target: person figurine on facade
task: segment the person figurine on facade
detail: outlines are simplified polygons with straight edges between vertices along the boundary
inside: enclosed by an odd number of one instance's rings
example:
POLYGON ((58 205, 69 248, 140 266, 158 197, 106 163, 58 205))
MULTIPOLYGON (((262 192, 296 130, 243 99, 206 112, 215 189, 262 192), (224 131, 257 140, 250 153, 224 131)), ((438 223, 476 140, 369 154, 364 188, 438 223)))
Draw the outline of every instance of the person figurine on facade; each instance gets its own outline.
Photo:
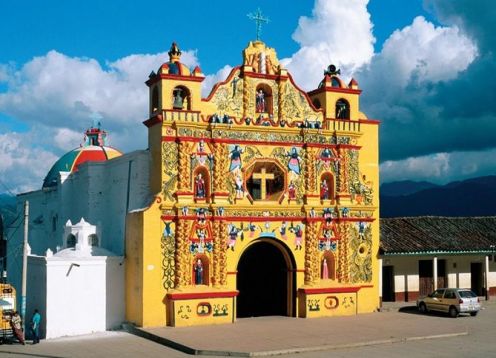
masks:
POLYGON ((259 113, 264 113, 265 111, 265 95, 262 89, 260 89, 256 94, 256 112, 259 113))
POLYGON ((288 200, 295 200, 296 198, 296 187, 293 182, 294 181, 291 181, 288 187, 288 200))
POLYGON ((230 156, 231 161, 229 171, 232 171, 236 169, 241 169, 241 155, 243 152, 241 148, 237 145, 235 145, 233 150, 231 151, 230 156))
POLYGON ((292 147, 291 151, 287 154, 289 156, 288 169, 298 175, 300 174, 300 160, 298 152, 295 147, 292 147))
POLYGON ((281 236, 281 240, 282 239, 286 241, 287 239, 287 232, 286 234, 287 228, 287 222, 285 221, 283 221, 281 226, 279 230, 281 236))
POLYGON ((229 235, 228 248, 228 249, 230 248, 233 252, 235 246, 238 234, 238 232, 237 228, 233 225, 231 225, 231 228, 228 235, 229 235))
POLYGON ((22 328, 22 321, 20 316, 18 312, 16 310, 11 318, 11 323, 10 321, 13 331, 14 335, 22 345, 25 345, 24 336, 24 334, 22 328))
POLYGON ((33 338, 33 344, 35 344, 39 343, 39 329, 41 318, 41 316, 37 308, 36 310, 35 308, 34 313, 31 322, 31 331, 33 338))
POLYGON ((195 284, 198 285, 202 285, 203 283, 203 267, 201 259, 198 259, 194 267, 195 275, 195 284))
POLYGON ((327 184, 327 180, 325 179, 324 178, 321 184, 321 196, 320 194, 321 200, 328 200, 329 198, 329 189, 327 184))
POLYGON ((195 178, 196 197, 199 198, 205 198, 205 182, 203 178, 201 173, 200 172, 197 176, 196 180, 195 178))
POLYGON ((244 196, 243 180, 240 174, 237 174, 235 178, 235 184, 236 198, 238 199, 242 199, 244 196))
POLYGON ((322 266, 322 279, 327 279, 329 278, 329 274, 328 269, 327 260, 324 258, 322 266))

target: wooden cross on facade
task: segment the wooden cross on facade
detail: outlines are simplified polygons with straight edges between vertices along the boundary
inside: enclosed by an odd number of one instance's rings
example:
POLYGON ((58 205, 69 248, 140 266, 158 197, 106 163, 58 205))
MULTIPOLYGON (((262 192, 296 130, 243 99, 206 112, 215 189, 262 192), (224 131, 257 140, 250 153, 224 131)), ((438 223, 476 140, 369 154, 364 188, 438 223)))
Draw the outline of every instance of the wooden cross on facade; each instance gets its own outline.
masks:
POLYGON ((266 172, 266 168, 265 167, 261 169, 261 173, 254 173, 253 175, 253 179, 260 179, 261 183, 261 200, 265 200, 266 198, 267 192, 267 185, 266 180, 271 180, 275 179, 274 174, 266 172))
POLYGON ((266 23, 265 24, 269 23, 269 18, 263 16, 261 11, 259 7, 255 13, 251 13, 247 15, 250 20, 254 20, 256 24, 256 40, 259 41, 262 28, 262 23, 266 23))

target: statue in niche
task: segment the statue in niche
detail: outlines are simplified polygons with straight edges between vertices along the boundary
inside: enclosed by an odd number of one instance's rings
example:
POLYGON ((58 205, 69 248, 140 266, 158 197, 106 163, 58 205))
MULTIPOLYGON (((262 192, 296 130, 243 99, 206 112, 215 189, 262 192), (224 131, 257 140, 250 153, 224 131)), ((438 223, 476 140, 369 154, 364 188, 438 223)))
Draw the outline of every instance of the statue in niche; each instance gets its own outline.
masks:
POLYGON ((261 88, 256 94, 256 112, 258 113, 262 113, 266 112, 265 99, 265 94, 261 88))
POLYGON ((289 156, 288 169, 298 175, 300 174, 300 160, 298 152, 296 148, 292 147, 291 151, 286 155, 289 156))
POLYGON ((232 171, 236 169, 241 169, 241 155, 243 152, 239 145, 235 145, 234 149, 231 151, 230 156, 231 162, 230 166, 229 171, 232 171))
POLYGON ((201 259, 198 259, 194 266, 195 276, 195 284, 198 285, 202 285, 203 283, 203 265, 201 259))
POLYGON ((323 179, 321 185, 320 196, 321 200, 328 200, 329 198, 329 188, 326 179, 323 179))
POLYGON ((184 103, 183 99, 181 95, 182 91, 181 89, 176 89, 174 93, 174 97, 173 106, 174 109, 183 109, 184 103))
POLYGON ((329 277, 329 273, 328 269, 327 260, 324 258, 322 265, 322 279, 328 279, 329 277))
POLYGON ((198 198, 205 198, 206 193, 205 192, 205 182, 203 178, 201 173, 199 173, 196 178, 195 181, 195 197, 198 198))

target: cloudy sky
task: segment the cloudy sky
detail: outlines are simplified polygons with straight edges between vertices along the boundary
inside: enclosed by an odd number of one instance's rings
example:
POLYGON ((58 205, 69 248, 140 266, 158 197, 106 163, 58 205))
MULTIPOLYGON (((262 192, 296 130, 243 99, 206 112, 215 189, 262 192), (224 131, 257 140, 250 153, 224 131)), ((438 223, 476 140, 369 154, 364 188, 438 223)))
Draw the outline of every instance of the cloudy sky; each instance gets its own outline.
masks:
POLYGON ((147 87, 143 84, 149 73, 168 59, 167 52, 172 41, 177 41, 183 51, 182 61, 191 66, 200 65, 207 78, 204 82, 204 94, 234 66, 241 62, 241 51, 255 36, 255 25, 245 16, 259 7, 271 20, 263 30, 262 39, 277 50, 278 56, 304 90, 314 89, 321 79, 324 68, 331 62, 339 66, 345 80, 355 77, 363 91, 360 108, 370 117, 381 120, 381 181, 410 180, 427 180, 438 183, 496 173, 496 24, 496 8, 490 0, 375 0, 225 1, 184 1, 174 4, 157 0, 131 1, 108 1, 4 0, 0 5, 0 192, 21 192, 40 188, 44 177, 59 156, 80 145, 83 130, 90 125, 92 116, 101 116, 104 127, 110 131, 111 144, 124 151, 146 148, 146 128, 141 124, 147 113, 147 87))

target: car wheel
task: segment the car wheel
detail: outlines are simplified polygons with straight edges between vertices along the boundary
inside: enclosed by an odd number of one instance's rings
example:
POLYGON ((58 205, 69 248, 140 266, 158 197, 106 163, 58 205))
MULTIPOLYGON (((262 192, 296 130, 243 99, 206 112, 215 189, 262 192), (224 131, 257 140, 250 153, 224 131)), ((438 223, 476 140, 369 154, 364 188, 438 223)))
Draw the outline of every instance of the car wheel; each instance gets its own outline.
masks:
POLYGON ((419 304, 419 312, 422 313, 426 313, 428 312, 425 303, 424 304, 423 302, 419 304))
POLYGON ((451 306, 449 309, 449 313, 450 317, 455 318, 458 316, 458 312, 456 308, 457 307, 451 306))
POLYGON ((470 315, 473 316, 477 316, 478 312, 478 311, 474 312, 470 312, 470 315))

